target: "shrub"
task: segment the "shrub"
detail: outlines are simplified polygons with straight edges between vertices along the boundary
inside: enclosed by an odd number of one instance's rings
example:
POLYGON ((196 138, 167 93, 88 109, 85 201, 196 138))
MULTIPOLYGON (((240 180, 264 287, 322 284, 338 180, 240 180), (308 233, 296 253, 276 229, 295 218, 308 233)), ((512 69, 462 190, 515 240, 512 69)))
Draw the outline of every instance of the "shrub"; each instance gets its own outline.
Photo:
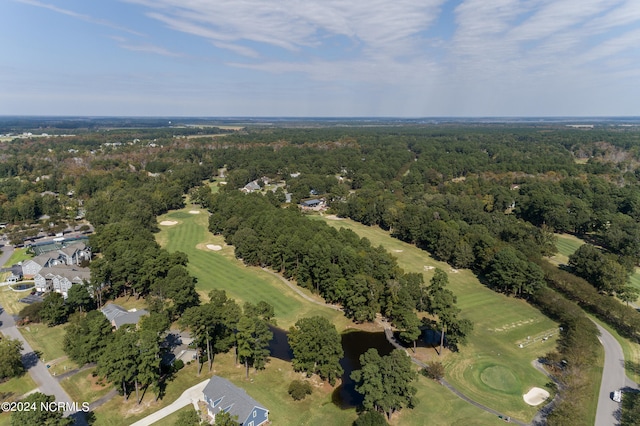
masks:
POLYGON ((424 376, 428 377, 437 381, 441 380, 444 376, 444 371, 445 373, 444 367, 442 363, 438 361, 432 361, 427 364, 427 366, 420 371, 424 376))
POLYGON ((304 398, 312 393, 312 387, 308 382, 299 380, 293 380, 289 386, 288 392, 291 397, 296 401, 305 399, 304 398))
POLYGON ((37 323, 41 322, 41 311, 43 306, 43 302, 36 302, 26 306, 22 309, 20 311, 18 315, 20 319, 23 323, 27 323, 32 322, 37 323))
POLYGON ((384 415, 377 411, 366 411, 368 412, 361 413, 359 417, 354 421, 353 426, 384 426, 388 425, 384 415))
POLYGON ((184 367, 184 362, 181 360, 176 360, 173 364, 173 368, 176 372, 180 370, 184 367))

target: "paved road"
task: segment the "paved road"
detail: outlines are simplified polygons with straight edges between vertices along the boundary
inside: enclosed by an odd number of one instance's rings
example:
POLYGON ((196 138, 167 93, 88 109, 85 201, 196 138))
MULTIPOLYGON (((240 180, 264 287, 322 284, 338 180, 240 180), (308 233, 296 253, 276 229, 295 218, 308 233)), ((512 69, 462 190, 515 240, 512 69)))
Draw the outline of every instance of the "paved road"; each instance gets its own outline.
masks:
POLYGON ((626 387, 636 388, 636 384, 626 377, 624 365, 625 365, 624 355, 621 347, 612 335, 597 323, 596 325, 601 334, 599 339, 603 346, 605 351, 605 357, 597 409, 595 426, 609 426, 619 424, 621 403, 617 403, 611 399, 611 393, 615 390, 622 389, 626 387))
MULTIPOLYGON (((41 362, 16 326, 13 317, 0 307, 0 322, 1 320, 0 330, 5 336, 20 340, 23 345, 22 357, 25 367, 41 392, 45 394, 54 396, 56 402, 63 402, 69 404, 76 402, 80 405, 85 401, 72 401, 69 396, 54 377, 52 377, 45 365, 41 362)), ((87 424, 83 412, 65 411, 65 416, 73 416, 76 420, 76 425, 83 426, 87 424)))
MULTIPOLYGON (((12 255, 14 251, 14 247, 5 245, 5 246, 1 247, 0 250, 3 252, 0 256, 0 267, 4 267, 7 262, 12 255)), ((8 265, 6 266, 10 266, 12 265, 8 265)))
POLYGON ((207 379, 184 391, 178 399, 168 406, 163 408, 148 416, 132 424, 131 426, 148 426, 154 423, 180 409, 190 404, 194 404, 194 409, 198 409, 197 403, 202 397, 202 393, 204 388, 208 383, 210 379, 207 379))

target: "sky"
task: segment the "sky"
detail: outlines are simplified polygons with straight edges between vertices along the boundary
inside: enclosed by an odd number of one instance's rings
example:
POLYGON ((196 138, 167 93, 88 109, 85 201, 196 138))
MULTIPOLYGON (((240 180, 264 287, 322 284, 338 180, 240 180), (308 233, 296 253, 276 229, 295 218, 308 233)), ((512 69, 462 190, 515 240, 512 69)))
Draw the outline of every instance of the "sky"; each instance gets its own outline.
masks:
POLYGON ((99 0, 0 0, 0 55, 0 115, 165 116, 378 117, 640 116, 640 0, 99 0))

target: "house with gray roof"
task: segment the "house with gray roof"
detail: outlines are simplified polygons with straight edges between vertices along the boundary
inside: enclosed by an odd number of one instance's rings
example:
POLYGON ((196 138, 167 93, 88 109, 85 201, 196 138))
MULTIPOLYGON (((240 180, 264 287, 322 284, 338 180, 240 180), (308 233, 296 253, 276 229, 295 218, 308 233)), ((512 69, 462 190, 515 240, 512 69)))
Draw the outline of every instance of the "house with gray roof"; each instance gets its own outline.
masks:
POLYGON ((36 274, 34 278, 35 287, 36 291, 45 292, 49 292, 54 291, 60 293, 66 298, 69 290, 73 284, 81 284, 86 281, 90 282, 90 270, 86 268, 63 266, 57 266, 53 267, 45 267, 41 269, 36 274))
POLYGON ((242 188, 241 187, 241 191, 248 193, 259 191, 261 188, 257 181, 255 180, 248 183, 242 188))
POLYGON ((229 413, 232 417, 237 415, 237 420, 241 426, 259 426, 268 423, 268 419, 269 411, 264 407, 248 395, 245 390, 233 385, 230 381, 218 376, 213 376, 203 390, 203 399, 206 404, 208 415, 215 421, 215 415, 223 411, 229 413))
POLYGON ((125 324, 137 324, 142 316, 147 315, 149 312, 143 309, 133 309, 128 311, 120 306, 112 303, 104 306, 101 310, 102 313, 116 330, 125 324))
POLYGON ((74 242, 69 245, 64 242, 58 245, 50 244, 53 249, 45 252, 33 258, 23 262, 22 266, 24 278, 34 278, 39 273, 41 269, 64 265, 69 266, 79 266, 82 262, 91 260, 91 249, 83 242, 74 242))

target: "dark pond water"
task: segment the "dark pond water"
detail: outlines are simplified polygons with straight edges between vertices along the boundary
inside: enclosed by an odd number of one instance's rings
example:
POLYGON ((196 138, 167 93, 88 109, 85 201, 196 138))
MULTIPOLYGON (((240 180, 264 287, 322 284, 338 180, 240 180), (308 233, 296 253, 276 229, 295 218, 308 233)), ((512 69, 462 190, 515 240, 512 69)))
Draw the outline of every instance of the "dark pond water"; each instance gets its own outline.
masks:
POLYGON ((33 283, 29 284, 14 284, 10 286, 16 290, 26 290, 34 287, 34 284, 33 283))
POLYGON ((355 384, 350 377, 352 371, 360 369, 361 365, 359 359, 361 355, 371 348, 376 348, 381 356, 388 355, 393 349, 386 339, 383 332, 350 331, 342 334, 342 344, 344 351, 344 357, 340 362, 344 372, 341 385, 336 388, 332 395, 332 400, 334 404, 344 409, 351 408, 360 405, 362 401, 362 396, 355 389, 355 384))
MULTIPOLYGON (((341 385, 336 388, 332 395, 332 400, 335 405, 345 409, 352 408, 359 405, 362 401, 362 397, 355 389, 355 384, 350 377, 351 372, 361 368, 359 357, 366 352, 369 348, 376 348, 381 356, 388 355, 393 349, 386 339, 383 332, 367 332, 354 330, 341 335, 343 349, 345 354, 340 363, 344 371, 341 385)), ((270 327, 274 337, 270 343, 270 348, 271 356, 277 358, 287 361, 291 361, 292 355, 287 339, 288 331, 275 327, 270 327)))

